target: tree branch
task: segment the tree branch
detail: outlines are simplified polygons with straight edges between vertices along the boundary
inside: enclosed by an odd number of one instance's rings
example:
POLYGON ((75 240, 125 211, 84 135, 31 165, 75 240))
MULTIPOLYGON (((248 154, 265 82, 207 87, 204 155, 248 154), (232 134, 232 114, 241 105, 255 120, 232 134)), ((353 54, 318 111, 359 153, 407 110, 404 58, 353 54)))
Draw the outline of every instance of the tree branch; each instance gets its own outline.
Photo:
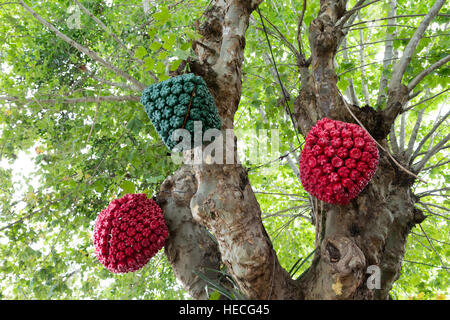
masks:
POLYGON ((53 104, 60 103, 75 104, 80 103, 103 102, 124 102, 129 101, 140 102, 140 96, 135 96, 127 95, 125 96, 104 96, 96 97, 94 96, 78 98, 64 98, 48 99, 36 100, 35 98, 31 98, 22 100, 16 97, 0 97, 0 100, 8 101, 17 103, 22 105, 35 103, 38 104, 53 104))
POLYGON ((397 11, 397 0, 390 0, 390 11, 388 15, 388 19, 385 42, 385 46, 383 62, 383 68, 381 74, 377 101, 376 104, 376 109, 380 110, 386 101, 387 97, 386 93, 388 82, 388 70, 392 64, 391 59, 395 58, 394 55, 393 39, 396 37, 396 29, 392 32, 389 31, 389 25, 395 24, 396 22, 395 16, 397 11))
MULTIPOLYGON (((427 191, 416 194, 417 197, 421 198, 429 195, 430 194, 437 192, 444 191, 450 191, 450 187, 446 187, 448 188, 435 189, 431 190, 427 190, 427 191)), ((449 162, 450 162, 450 160, 447 161, 439 165, 443 165, 449 162)))
POLYGON ((425 31, 429 25, 436 16, 441 8, 445 2, 445 0, 436 0, 436 1, 419 25, 411 39, 405 48, 401 58, 399 62, 395 65, 394 69, 389 85, 389 90, 392 91, 397 89, 401 84, 402 79, 407 67, 411 60, 415 50, 419 42, 424 35, 425 31))
MULTIPOLYGON (((349 31, 351 29, 344 27, 341 28, 342 36, 338 45, 338 49, 340 47, 343 41, 343 39, 346 39, 349 31)), ((357 14, 355 13, 353 13, 348 20, 346 24, 351 25, 355 20, 357 16, 357 14)), ((341 51, 342 50, 338 50, 337 52, 341 51)))
MULTIPOLYGON (((354 86, 353 79, 350 75, 347 79, 348 83, 349 81, 349 86, 348 86, 346 95, 350 98, 349 99, 353 105, 360 106, 360 103, 356 94, 355 88, 354 86)), ((347 48, 346 50, 347 44, 347 38, 348 37, 344 36, 342 41, 342 45, 343 51, 342 49, 343 54, 343 58, 346 62, 347 61, 349 60, 348 53, 347 48)))
POLYGON ((449 134, 437 144, 430 150, 426 153, 422 159, 416 164, 412 166, 413 170, 417 173, 421 171, 429 159, 438 152, 444 147, 445 149, 445 145, 450 139, 450 134, 449 134))
POLYGON ((267 21, 274 30, 275 30, 282 42, 286 44, 286 45, 292 52, 296 57, 298 62, 300 58, 302 57, 300 53, 294 45, 290 42, 289 41, 273 23, 263 15, 261 13, 261 15, 265 21, 267 21))
POLYGON ((123 89, 134 90, 134 88, 126 83, 118 82, 113 82, 97 76, 95 74, 91 74, 90 76, 97 81, 113 87, 121 88, 123 89))
MULTIPOLYGON (((354 70, 358 69, 362 69, 367 66, 375 64, 380 64, 378 63, 384 62, 384 60, 382 61, 377 61, 361 65, 346 70, 338 74, 339 77, 354 70)), ((390 61, 398 59, 399 58, 393 58, 391 59, 387 60, 390 61)))
POLYGON ((360 50, 361 76, 361 83, 364 99, 366 101, 364 101, 366 105, 370 105, 370 97, 368 89, 367 79, 364 66, 365 64, 365 57, 363 39, 363 35, 362 30, 359 31, 360 41, 360 50))
MULTIPOLYGON (((345 25, 347 26, 342 27, 343 29, 348 28, 362 24, 371 23, 379 21, 387 20, 393 18, 402 18, 421 17, 426 16, 426 14, 410 14, 406 15, 398 15, 388 18, 390 17, 375 19, 363 21, 357 23, 351 24, 345 25)), ((450 17, 450 15, 448 14, 438 14, 435 16, 444 17, 450 17)))
POLYGON ((381 0, 374 0, 366 4, 363 3, 367 0, 361 0, 357 2, 354 7, 346 12, 341 19, 337 21, 336 26, 343 26, 351 16, 363 8, 368 6, 381 0))
MULTIPOLYGON (((99 19, 93 14, 77 0, 73 1, 79 6, 82 11, 92 19, 109 35, 127 52, 131 59, 136 61, 141 65, 145 64, 144 63, 141 59, 134 58, 134 54, 118 37, 118 36, 113 33, 110 28, 109 28, 99 19)), ((155 81, 158 81, 158 77, 150 70, 149 69, 149 73, 155 81)))
POLYGON ((389 135, 389 140, 391 148, 394 154, 399 154, 400 150, 398 145, 397 138, 395 132, 395 126, 393 125, 392 124, 391 129, 389 135))
POLYGON ((306 59, 303 47, 302 42, 301 36, 302 30, 303 21, 306 10, 307 2, 306 0, 303 0, 302 10, 301 13, 298 18, 297 27, 297 40, 299 51, 300 57, 301 57, 303 61, 302 62, 304 63, 306 59))
MULTIPOLYGON (((365 46, 375 44, 386 42, 386 39, 382 39, 384 40, 372 41, 374 42, 368 42, 364 43, 365 46)), ((436 35, 427 36, 423 36, 422 39, 425 38, 433 38, 442 36, 446 36, 450 35, 450 34, 434 34, 436 35)), ((411 38, 396 38, 391 40, 398 41, 404 41, 411 40, 411 38)), ((357 45, 353 45, 346 48, 349 49, 355 48, 360 46, 360 44, 355 44, 357 45)), ((342 51, 342 49, 340 49, 336 52, 338 52, 342 51)))
POLYGON ((446 267, 443 267, 430 264, 422 262, 412 261, 404 259, 403 260, 403 261, 408 263, 417 264, 428 266, 433 268, 437 268, 446 270, 450 270, 450 268, 446 267))
POLYGON ((53 32, 61 39, 81 52, 85 54, 95 61, 108 69, 112 71, 117 75, 122 77, 133 83, 138 91, 143 90, 146 86, 130 75, 122 70, 114 66, 109 62, 100 57, 93 51, 83 46, 59 31, 59 30, 39 15, 31 8, 25 4, 23 0, 19 0, 19 3, 41 23, 48 28, 53 32))
POLYGON ((386 134, 400 112, 402 111, 403 107, 408 100, 409 92, 410 92, 406 86, 402 84, 402 78, 411 60, 417 46, 419 42, 424 36, 425 31, 437 14, 446 0, 436 0, 436 1, 428 13, 421 22, 406 46, 399 61, 395 66, 388 86, 388 97, 386 107, 382 113, 383 118, 383 123, 381 127, 381 131, 386 134))
POLYGON ((444 269, 446 269, 450 274, 449 268, 446 266, 441 257, 438 253, 434 247, 434 246, 426 233, 420 223, 419 226, 421 230, 425 236, 427 240, 434 252, 437 256, 438 257, 443 268, 444 269))
POLYGON ((448 212, 448 208, 444 207, 431 203, 427 203, 420 201, 419 202, 419 203, 425 206, 430 206, 446 211, 444 212, 448 212))
POLYGON ((424 172, 432 169, 438 167, 442 166, 446 164, 450 163, 450 160, 448 160, 446 161, 437 163, 437 164, 426 167, 423 170, 422 168, 422 172, 424 172))
POLYGON ((410 165, 414 159, 418 156, 419 156, 421 150, 423 146, 426 142, 434 133, 439 127, 450 115, 450 111, 449 111, 439 120, 436 119, 434 126, 432 128, 427 134, 420 142, 418 146, 413 154, 409 160, 410 165))
POLYGON ((428 98, 424 99, 413 105, 406 108, 407 109, 402 110, 402 112, 404 112, 408 111, 412 109, 418 105, 419 105, 423 103, 433 99, 438 96, 450 90, 450 88, 448 88, 428 98))
MULTIPOLYGON (((430 240, 440 243, 448 245, 450 245, 450 243, 440 240, 430 237, 429 238, 430 240)), ((413 231, 411 231, 411 234, 413 234, 417 236, 424 237, 425 237, 424 235, 417 233, 413 231)))
POLYGON ((411 157, 413 150, 414 146, 414 145, 416 141, 417 137, 420 127, 425 109, 426 108, 422 109, 421 109, 418 113, 415 125, 412 131, 408 144, 405 156, 407 160, 408 159, 411 157))
POLYGON ((441 59, 423 71, 412 80, 411 81, 407 86, 408 90, 410 91, 414 89, 418 84, 421 81, 430 73, 444 65, 450 61, 450 55, 447 55, 447 56, 441 59))

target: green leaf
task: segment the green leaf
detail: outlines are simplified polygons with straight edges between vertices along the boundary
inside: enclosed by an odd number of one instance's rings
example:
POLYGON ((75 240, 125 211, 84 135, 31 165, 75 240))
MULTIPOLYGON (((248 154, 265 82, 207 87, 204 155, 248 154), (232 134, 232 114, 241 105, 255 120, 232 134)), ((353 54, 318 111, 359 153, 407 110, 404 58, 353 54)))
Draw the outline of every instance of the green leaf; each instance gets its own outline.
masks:
POLYGON ((135 58, 140 59, 141 59, 146 55, 147 55, 148 52, 147 51, 143 46, 140 46, 136 49, 135 54, 135 58))
POLYGON ((103 193, 105 189, 105 186, 103 182, 104 181, 98 180, 94 183, 94 188, 97 192, 102 193, 103 193))
POLYGON ((173 63, 172 64, 170 67, 170 71, 174 71, 177 70, 177 69, 181 63, 182 62, 181 58, 180 60, 177 60, 173 63))
POLYGON ((165 67, 166 67, 164 63, 160 61, 156 64, 156 68, 155 69, 157 73, 164 73, 165 71, 165 67))
POLYGON ((164 24, 170 19, 171 15, 167 7, 163 7, 160 12, 153 14, 153 18, 159 23, 156 24, 160 25, 164 24))
POLYGON ((161 43, 157 42, 154 42, 150 44, 149 49, 154 52, 158 51, 161 47, 161 43))
POLYGON ((124 180, 120 185, 120 186, 123 191, 123 193, 127 194, 127 193, 131 194, 135 193, 135 186, 133 182, 126 180, 124 180))
POLYGON ((173 46, 174 45, 176 40, 176 36, 173 34, 163 35, 163 42, 164 40, 163 48, 167 50, 171 50, 173 46))
POLYGON ((197 40, 201 38, 202 36, 198 33, 195 31, 191 29, 186 28, 185 30, 185 34, 187 35, 189 39, 193 40, 197 40))
POLYGON ((150 69, 154 68, 155 64, 155 59, 154 59, 151 57, 147 57, 143 59, 144 63, 144 65, 143 63, 144 68, 145 71, 152 70, 150 69))
POLYGON ((190 55, 190 54, 189 50, 182 50, 178 48, 175 48, 174 52, 177 57, 182 60, 186 60, 190 55))
POLYGON ((139 133, 139 132, 143 126, 143 124, 141 120, 136 117, 135 117, 128 123, 127 128, 136 134, 139 133))
POLYGON ((190 41, 188 42, 184 42, 186 43, 181 44, 180 49, 184 51, 186 51, 192 47, 192 42, 190 41))

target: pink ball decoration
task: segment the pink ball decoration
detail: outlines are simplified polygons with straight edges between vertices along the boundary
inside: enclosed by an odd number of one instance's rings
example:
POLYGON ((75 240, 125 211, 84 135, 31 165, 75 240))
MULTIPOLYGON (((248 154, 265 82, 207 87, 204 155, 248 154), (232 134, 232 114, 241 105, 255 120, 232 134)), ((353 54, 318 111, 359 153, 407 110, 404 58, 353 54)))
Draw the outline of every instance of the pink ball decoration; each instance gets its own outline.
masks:
POLYGON ((307 135, 304 148, 301 153, 300 168, 300 176, 301 182, 306 191, 320 200, 328 203, 344 205, 349 203, 353 199, 363 190, 376 172, 379 159, 379 153, 374 139, 359 125, 323 118, 317 122, 307 135))
POLYGON ((121 198, 113 200, 98 216, 94 228, 93 241, 97 258, 108 270, 114 273, 122 273, 133 272, 140 269, 147 264, 150 259, 163 247, 168 236, 168 230, 161 209, 154 200, 147 198, 146 194, 127 194, 121 198))

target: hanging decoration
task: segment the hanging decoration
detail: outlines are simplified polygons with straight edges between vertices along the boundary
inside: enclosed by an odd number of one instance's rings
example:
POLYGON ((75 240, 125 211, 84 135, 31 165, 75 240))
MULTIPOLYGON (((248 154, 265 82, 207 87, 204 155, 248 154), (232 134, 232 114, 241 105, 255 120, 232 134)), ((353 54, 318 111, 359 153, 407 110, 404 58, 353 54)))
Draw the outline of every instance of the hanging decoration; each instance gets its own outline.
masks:
POLYGON ((345 205, 357 196, 366 186, 377 170, 379 155, 376 144, 372 137, 359 125, 323 118, 317 122, 307 135, 304 148, 301 153, 300 168, 300 178, 303 186, 308 193, 327 203, 345 205))
POLYGON ((147 198, 146 194, 127 194, 121 198, 113 200, 98 216, 94 228, 93 241, 97 258, 108 270, 114 273, 122 273, 133 272, 140 269, 147 264, 150 259, 163 247, 168 236, 168 230, 161 209, 154 200, 147 198))
POLYGON ((220 129, 222 124, 213 98, 205 82, 202 77, 190 73, 174 77, 162 82, 148 86, 143 92, 141 99, 141 103, 145 106, 145 110, 155 128, 167 147, 171 150, 178 144, 178 141, 173 141, 172 134, 176 129, 186 129, 191 135, 191 146, 194 146, 194 121, 202 121, 202 134, 207 130, 213 128, 220 129))

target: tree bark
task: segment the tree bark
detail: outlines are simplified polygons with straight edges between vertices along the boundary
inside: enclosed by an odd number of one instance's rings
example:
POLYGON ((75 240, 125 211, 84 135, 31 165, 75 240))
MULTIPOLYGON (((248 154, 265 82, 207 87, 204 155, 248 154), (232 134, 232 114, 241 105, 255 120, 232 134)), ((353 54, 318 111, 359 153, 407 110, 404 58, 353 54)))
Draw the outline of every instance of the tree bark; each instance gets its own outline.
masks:
MULTIPOLYGON (((312 211, 316 214, 318 242, 318 248, 311 266, 300 280, 305 299, 387 299, 393 283, 399 277, 408 233, 414 224, 422 222, 424 218, 423 214, 414 208, 415 200, 410 188, 413 180, 402 172, 389 158, 386 153, 381 152, 379 167, 375 175, 363 192, 347 206, 337 206, 319 202, 312 211), (372 265, 379 266, 381 273, 381 288, 377 290, 369 289, 366 283, 368 277, 367 268, 372 265)), ((375 139, 387 149, 385 140, 387 132, 379 129, 384 117, 382 113, 368 107, 360 109, 354 106, 346 106, 336 85, 337 79, 333 63, 335 53, 340 40, 341 30, 334 27, 345 11, 345 1, 322 1, 318 17, 310 25, 310 41, 312 52, 312 68, 303 83, 300 94, 295 103, 295 110, 302 134, 306 134, 318 119, 325 117, 348 122, 356 122, 348 113, 347 107, 351 110, 375 139)), ((398 104, 404 101, 395 100, 398 104)))
MULTIPOLYGON (((400 274, 407 236, 414 225, 423 221, 425 217, 414 205, 418 199, 410 190, 414 179, 398 167, 384 151, 380 150, 380 160, 378 169, 372 180, 358 197, 345 206, 331 205, 317 200, 312 206, 316 225, 316 251, 310 268, 297 280, 293 280, 279 263, 261 219, 261 210, 249 183, 247 171, 238 163, 222 165, 196 165, 189 168, 183 167, 180 172, 192 172, 192 195, 185 198, 170 210, 170 215, 183 215, 192 224, 196 223, 211 232, 217 240, 217 249, 210 245, 208 256, 219 257, 247 299, 388 299, 390 290, 400 274), (370 274, 366 273, 369 266, 379 266, 381 273, 381 289, 369 289, 366 282, 370 274)), ((300 64, 301 85, 299 94, 294 103, 294 114, 300 132, 305 136, 318 119, 325 117, 342 121, 356 123, 355 115, 377 142, 387 150, 386 139, 390 127, 386 130, 385 123, 393 115, 367 106, 362 108, 355 105, 347 105, 337 86, 337 77, 334 67, 334 60, 337 50, 345 35, 341 26, 358 8, 346 11, 346 0, 322 0, 317 18, 309 26, 309 39, 311 51, 310 64, 300 64)), ((262 1, 216 0, 205 13, 206 22, 198 27, 203 37, 193 45, 199 59, 191 63, 191 70, 205 79, 215 99, 223 124, 223 129, 233 129, 233 116, 238 108, 242 86, 242 66, 246 32, 251 13, 262 1)), ((408 91, 406 86, 402 86, 398 91, 389 93, 388 107, 404 104, 408 91)), ((168 180, 176 184, 178 179, 186 179, 183 174, 177 173, 168 180)), ((168 248, 168 257, 176 270, 182 261, 175 263, 168 248)), ((174 201, 175 194, 164 195, 167 201, 174 201)), ((200 259, 196 259, 194 267, 201 267, 200 259)), ((181 238, 172 241, 179 242, 187 235, 176 234, 181 238)), ((189 264, 192 259, 186 255, 183 261, 189 264)), ((357 6, 366 6, 362 0, 357 6)), ((197 257, 206 253, 198 252, 197 257)), ((163 185, 162 192, 167 191, 163 185)))
MULTIPOLYGON (((249 182, 247 171, 236 161, 238 156, 234 153, 231 164, 196 165, 192 167, 197 185, 195 193, 190 200, 189 208, 195 221, 209 230, 218 241, 218 247, 222 260, 244 296, 250 299, 296 299, 299 293, 294 282, 280 265, 261 220, 261 210, 249 182)), ((191 64, 191 70, 205 79, 215 99, 223 124, 223 129, 232 129, 234 115, 240 102, 243 54, 245 46, 245 33, 248 27, 250 15, 261 1, 217 1, 205 12, 206 22, 198 27, 203 37, 193 45, 199 59, 191 64)), ((235 150, 228 150, 228 156, 235 150)))
POLYGON ((189 203, 197 188, 195 177, 192 171, 189 167, 184 167, 165 180, 161 187, 161 191, 156 199, 160 206, 162 207, 169 230, 170 236, 167 241, 165 251, 167 257, 172 266, 176 278, 180 280, 187 292, 196 299, 207 299, 207 291, 205 290, 208 284, 195 274, 200 272, 204 274, 212 280, 218 280, 218 273, 211 272, 209 269, 219 270, 221 265, 221 258, 216 244, 206 229, 197 223, 193 218, 189 207, 189 203))

